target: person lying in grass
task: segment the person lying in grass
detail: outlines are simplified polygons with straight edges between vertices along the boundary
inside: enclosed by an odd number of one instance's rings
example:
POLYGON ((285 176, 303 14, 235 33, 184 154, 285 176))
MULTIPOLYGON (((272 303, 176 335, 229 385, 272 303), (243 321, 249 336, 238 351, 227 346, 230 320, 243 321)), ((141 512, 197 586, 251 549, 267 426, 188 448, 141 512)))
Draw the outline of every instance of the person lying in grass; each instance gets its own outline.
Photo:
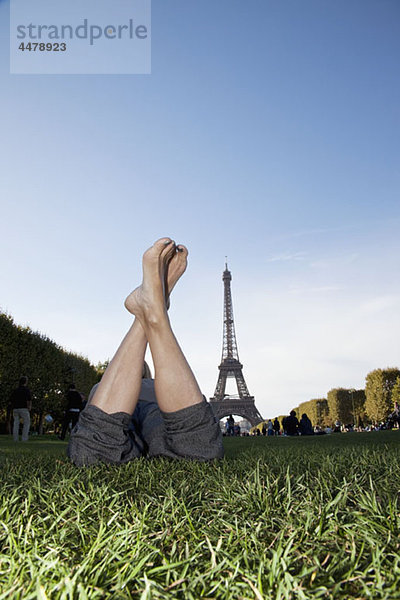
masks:
POLYGON ((192 459, 202 461, 223 457, 222 437, 218 422, 201 392, 195 377, 173 333, 167 312, 170 293, 186 269, 188 252, 185 246, 176 244, 169 238, 160 238, 143 255, 143 282, 126 299, 125 306, 136 318, 105 372, 90 402, 80 416, 79 422, 71 434, 67 452, 75 465, 82 466, 103 462, 112 463, 125 463, 142 455, 192 459), (150 385, 142 385, 143 364, 148 343, 155 367, 154 388, 157 405, 150 385))

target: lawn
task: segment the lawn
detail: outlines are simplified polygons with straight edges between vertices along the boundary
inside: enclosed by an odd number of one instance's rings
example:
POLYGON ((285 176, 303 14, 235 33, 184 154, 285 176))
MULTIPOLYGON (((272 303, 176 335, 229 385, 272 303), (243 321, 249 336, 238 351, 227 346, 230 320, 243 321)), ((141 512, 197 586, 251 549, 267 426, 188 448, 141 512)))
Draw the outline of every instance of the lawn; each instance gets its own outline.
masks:
POLYGON ((400 599, 400 431, 342 434, 309 438, 225 438, 226 458, 218 463, 204 464, 141 459, 120 467, 102 465, 80 470, 69 464, 65 456, 66 444, 50 437, 34 438, 24 445, 14 445, 9 436, 0 436, 1 497, 0 502, 0 599, 167 599, 172 598, 263 599, 315 599, 320 598, 367 599, 400 599))

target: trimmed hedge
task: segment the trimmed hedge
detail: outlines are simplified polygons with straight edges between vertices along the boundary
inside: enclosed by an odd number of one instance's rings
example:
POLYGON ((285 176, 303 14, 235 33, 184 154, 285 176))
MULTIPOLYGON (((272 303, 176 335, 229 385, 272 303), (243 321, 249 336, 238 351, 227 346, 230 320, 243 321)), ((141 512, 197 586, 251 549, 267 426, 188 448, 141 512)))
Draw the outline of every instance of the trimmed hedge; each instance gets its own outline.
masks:
POLYGON ((99 375, 97 370, 86 358, 67 351, 45 336, 26 327, 15 324, 12 316, 0 312, 0 421, 7 422, 7 410, 11 392, 18 384, 19 379, 23 374, 29 378, 28 385, 32 393, 33 399, 32 415, 33 419, 33 428, 41 431, 43 418, 46 413, 51 413, 55 420, 59 420, 63 414, 65 403, 65 393, 70 383, 75 383, 79 391, 88 394, 92 386, 98 381, 99 375))

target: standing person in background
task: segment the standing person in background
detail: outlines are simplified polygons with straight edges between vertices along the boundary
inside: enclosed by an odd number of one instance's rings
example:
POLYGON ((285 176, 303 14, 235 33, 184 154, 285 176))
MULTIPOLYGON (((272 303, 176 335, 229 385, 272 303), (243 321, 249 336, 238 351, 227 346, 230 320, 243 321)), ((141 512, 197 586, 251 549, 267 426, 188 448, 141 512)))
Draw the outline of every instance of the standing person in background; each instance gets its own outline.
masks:
POLYGON ((14 442, 19 442, 19 433, 20 421, 23 421, 22 441, 24 442, 28 441, 28 438, 30 426, 30 411, 32 407, 32 402, 31 393, 27 385, 28 380, 26 376, 22 376, 19 381, 19 387, 12 392, 10 399, 10 403, 13 414, 14 423, 13 426, 13 436, 14 442))
POLYGON ((234 427, 235 423, 234 419, 232 415, 230 415, 227 420, 227 425, 228 423, 227 430, 227 435, 232 436, 234 435, 234 427))
POLYGON ((80 413, 83 407, 82 397, 80 393, 76 390, 75 384, 70 384, 68 391, 66 395, 67 403, 60 439, 64 441, 70 422, 72 425, 72 429, 74 428, 78 421, 80 413))
POLYGON ((276 417, 273 424, 273 428, 276 436, 280 434, 280 424, 278 418, 276 417))

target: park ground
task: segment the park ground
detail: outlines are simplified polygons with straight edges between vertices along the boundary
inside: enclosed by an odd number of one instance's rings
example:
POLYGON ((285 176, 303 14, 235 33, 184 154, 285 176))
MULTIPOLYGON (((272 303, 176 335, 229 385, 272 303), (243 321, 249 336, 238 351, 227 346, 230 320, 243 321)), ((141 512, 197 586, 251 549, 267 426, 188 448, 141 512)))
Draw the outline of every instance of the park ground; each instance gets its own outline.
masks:
POLYGON ((400 431, 383 431, 289 439, 281 437, 224 438, 226 457, 222 461, 203 464, 196 462, 141 459, 119 467, 103 465, 77 470, 65 457, 66 444, 50 436, 33 438, 25 444, 14 444, 9 436, 0 436, 0 600, 61 599, 245 599, 400 599, 400 431))

